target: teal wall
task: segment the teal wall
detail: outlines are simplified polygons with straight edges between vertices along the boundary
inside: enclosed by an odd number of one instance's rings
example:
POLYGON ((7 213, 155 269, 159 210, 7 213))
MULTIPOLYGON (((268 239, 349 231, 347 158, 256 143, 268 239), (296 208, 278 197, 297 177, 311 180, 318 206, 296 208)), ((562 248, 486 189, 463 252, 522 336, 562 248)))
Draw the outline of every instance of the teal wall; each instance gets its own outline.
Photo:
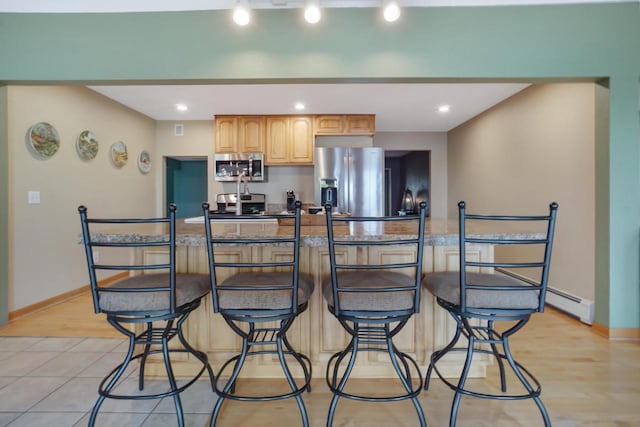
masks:
POLYGON ((202 203, 207 200, 208 196, 207 181, 207 160, 179 160, 167 158, 165 174, 166 178, 166 198, 167 203, 175 203, 178 207, 176 218, 186 218, 202 215, 202 203))
POLYGON ((0 83, 19 84, 30 82, 175 82, 179 83, 214 82, 437 81, 498 80, 548 81, 607 78, 610 85, 609 150, 597 150, 597 260, 596 321, 612 328, 640 328, 640 149, 640 127, 638 97, 640 71, 640 7, 639 2, 578 5, 463 8, 416 8, 403 13, 401 20, 392 25, 381 22, 378 9, 329 9, 316 27, 303 24, 299 10, 257 10, 251 25, 242 29, 232 24, 229 11, 111 14, 0 14, 0 83))
POLYGON ((8 320, 8 279, 9 275, 8 270, 8 202, 9 198, 8 193, 8 125, 7 121, 8 113, 8 88, 5 86, 0 86, 0 325, 6 324, 8 320))

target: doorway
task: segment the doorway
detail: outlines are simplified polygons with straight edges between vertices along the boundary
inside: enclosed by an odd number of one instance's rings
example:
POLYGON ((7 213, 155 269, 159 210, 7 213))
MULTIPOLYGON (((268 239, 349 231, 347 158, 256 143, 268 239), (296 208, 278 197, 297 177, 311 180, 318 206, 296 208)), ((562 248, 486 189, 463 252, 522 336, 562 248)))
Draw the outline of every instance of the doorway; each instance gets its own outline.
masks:
POLYGON ((409 213, 415 215, 418 204, 423 201, 427 202, 427 216, 430 216, 430 200, 429 196, 430 190, 430 151, 422 151, 418 150, 406 151, 385 150, 385 182, 386 180, 385 190, 387 202, 387 215, 396 215, 401 211, 405 211, 404 200, 407 194, 411 195, 411 204, 413 207, 409 213))
POLYGON ((207 157, 187 158, 165 157, 165 175, 166 179, 165 186, 165 216, 168 211, 168 207, 170 203, 175 203, 178 208, 176 215, 177 218, 184 218, 198 216, 202 215, 202 203, 208 199, 207 178, 207 157))

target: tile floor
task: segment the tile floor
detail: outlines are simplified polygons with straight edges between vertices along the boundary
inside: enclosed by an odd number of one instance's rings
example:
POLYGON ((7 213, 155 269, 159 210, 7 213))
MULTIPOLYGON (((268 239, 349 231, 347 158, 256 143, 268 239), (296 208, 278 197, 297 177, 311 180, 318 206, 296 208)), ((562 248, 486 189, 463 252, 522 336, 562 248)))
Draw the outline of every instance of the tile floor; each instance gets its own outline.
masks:
MULTIPOLYGON (((104 375, 123 360, 127 347, 126 340, 110 338, 0 337, 0 427, 67 427, 87 425, 90 412, 96 400, 98 386, 104 375)), ((175 409, 171 397, 160 400, 126 401, 105 400, 97 418, 96 426, 159 427, 176 425, 175 409)), ((201 380, 181 394, 186 426, 202 426, 207 424, 216 397, 207 380, 201 380)), ((132 367, 121 387, 137 390, 137 371, 132 367)), ((166 381, 148 381, 144 390, 165 391, 166 381)))

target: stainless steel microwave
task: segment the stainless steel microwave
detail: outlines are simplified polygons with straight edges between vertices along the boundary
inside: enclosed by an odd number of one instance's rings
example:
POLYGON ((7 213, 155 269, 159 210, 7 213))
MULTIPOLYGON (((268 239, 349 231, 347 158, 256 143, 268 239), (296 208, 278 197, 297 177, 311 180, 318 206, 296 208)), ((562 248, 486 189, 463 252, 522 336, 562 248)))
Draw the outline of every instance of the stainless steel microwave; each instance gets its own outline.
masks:
POLYGON ((245 176, 250 177, 251 181, 265 181, 264 168, 263 153, 217 153, 214 158, 214 181, 236 181, 243 171, 245 176))

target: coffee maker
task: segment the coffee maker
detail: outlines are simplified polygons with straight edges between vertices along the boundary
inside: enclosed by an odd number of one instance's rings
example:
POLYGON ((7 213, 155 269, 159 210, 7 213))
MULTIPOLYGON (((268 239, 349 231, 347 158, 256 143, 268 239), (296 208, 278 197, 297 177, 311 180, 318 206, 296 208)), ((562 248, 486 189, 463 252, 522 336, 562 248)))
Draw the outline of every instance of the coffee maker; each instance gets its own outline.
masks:
POLYGON ((288 190, 286 193, 286 208, 288 212, 291 212, 295 211, 295 204, 296 198, 293 190, 288 190))

